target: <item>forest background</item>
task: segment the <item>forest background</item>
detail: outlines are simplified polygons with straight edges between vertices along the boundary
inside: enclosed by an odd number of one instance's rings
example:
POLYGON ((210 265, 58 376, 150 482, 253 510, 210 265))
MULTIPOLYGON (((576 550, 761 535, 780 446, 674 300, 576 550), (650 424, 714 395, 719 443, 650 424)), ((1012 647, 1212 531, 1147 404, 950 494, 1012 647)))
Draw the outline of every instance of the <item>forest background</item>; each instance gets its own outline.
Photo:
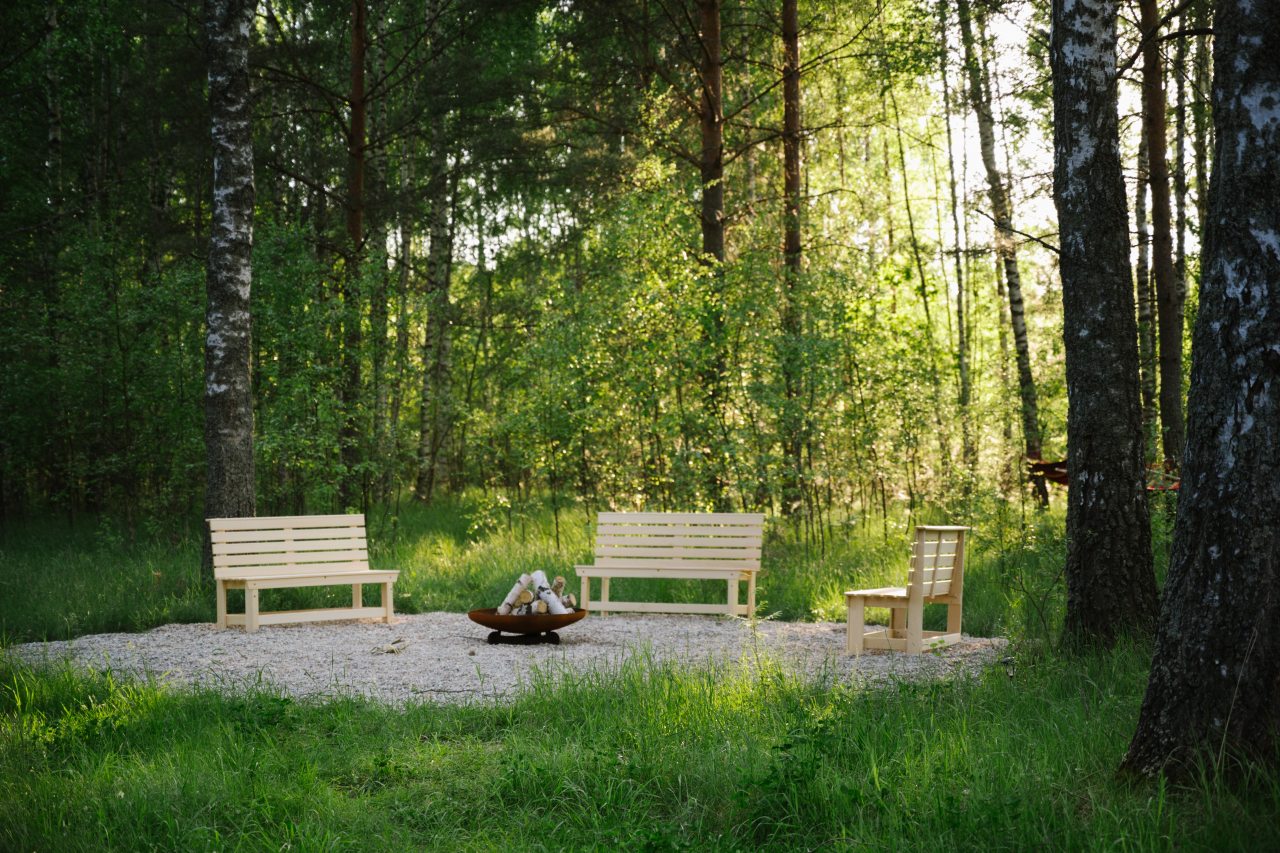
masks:
MULTIPOLYGON (((252 355, 258 512, 269 514, 339 511, 475 489, 500 508, 550 494, 558 506, 768 510, 792 517, 804 536, 819 540, 830 525, 932 507, 960 519, 979 501, 1034 502, 1024 474, 1028 456, 1064 457, 1066 401, 1053 208, 1047 3, 929 3, 806 3, 797 18, 797 118, 787 125, 787 51, 778 4, 731 3, 722 8, 722 177, 706 183, 704 68, 697 23, 676 3, 467 3, 383 4, 368 13, 362 46, 361 138, 353 136, 352 13, 346 4, 267 3, 259 7, 251 43, 256 189, 252 355), (708 243, 704 186, 720 186, 720 244, 708 243), (1002 185, 1011 240, 996 240, 994 185, 1002 185), (788 185, 787 145, 802 164, 788 185)), ((204 295, 211 175, 201 22, 180 4, 16 4, 4 12, 12 49, 4 66, 0 322, 0 515, 115 513, 128 531, 163 518, 198 524, 201 510, 204 295)), ((1206 37, 1164 42, 1178 278, 1194 278, 1209 140, 1206 37)), ((1142 200, 1135 236, 1151 462, 1159 454, 1151 277, 1142 200)), ((1133 61, 1120 93, 1130 196, 1139 199, 1142 125, 1133 61)), ((1121 56, 1137 50, 1137 27, 1121 26, 1121 56)), ((1181 20, 1190 28, 1204 10, 1184 3, 1181 20)))

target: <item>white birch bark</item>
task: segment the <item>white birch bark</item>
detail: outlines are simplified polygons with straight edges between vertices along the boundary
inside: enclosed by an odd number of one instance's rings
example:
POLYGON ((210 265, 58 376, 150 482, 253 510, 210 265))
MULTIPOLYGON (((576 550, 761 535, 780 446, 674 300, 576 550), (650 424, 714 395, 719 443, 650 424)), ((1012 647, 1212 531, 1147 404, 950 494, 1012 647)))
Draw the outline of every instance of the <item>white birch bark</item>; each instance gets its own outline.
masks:
MULTIPOLYGON (((255 5, 253 0, 205 0, 204 12, 208 54, 208 75, 213 156, 213 197, 211 230, 206 283, 206 322, 205 371, 206 517, 238 517, 255 515, 251 365, 251 319, 250 310, 252 229, 255 192, 251 128, 248 50, 255 5)), ((211 567, 211 552, 206 538, 205 565, 211 567)))

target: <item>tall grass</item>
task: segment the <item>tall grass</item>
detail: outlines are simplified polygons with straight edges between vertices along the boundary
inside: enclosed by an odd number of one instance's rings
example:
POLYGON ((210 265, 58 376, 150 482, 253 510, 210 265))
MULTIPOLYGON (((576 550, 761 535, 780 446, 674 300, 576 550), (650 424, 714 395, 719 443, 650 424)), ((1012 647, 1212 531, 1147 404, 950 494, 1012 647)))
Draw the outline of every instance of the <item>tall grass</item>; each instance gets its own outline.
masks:
MULTIPOLYGON (((0 639, 7 642, 64 638, 105 631, 136 631, 171 622, 213 621, 213 585, 200 574, 198 536, 193 525, 184 531, 153 530, 131 540, 105 519, 72 527, 51 520, 7 528, 0 543, 0 639)), ((553 513, 548 502, 531 501, 516 509, 475 496, 426 506, 411 502, 373 509, 367 517, 372 566, 402 571, 396 590, 398 612, 461 611, 497 604, 518 575, 536 570, 567 576, 572 590, 580 587, 573 566, 592 561, 594 515, 576 507, 553 513)), ((803 541, 786 521, 770 520, 758 589, 758 615, 790 620, 843 620, 845 590, 860 586, 880 586, 905 582, 910 533, 904 518, 845 525, 823 531, 820 544, 803 541)), ((965 587, 965 631, 978 635, 1053 635, 1061 608, 1062 518, 1057 512, 1025 519, 995 509, 974 520, 965 587)), ((665 601, 723 601, 724 583, 619 579, 612 584, 612 597, 665 601)), ((346 591, 338 588, 264 591, 262 604, 267 609, 346 605, 346 591)), ((942 627, 945 617, 941 607, 925 615, 931 629, 942 627)), ((242 593, 230 592, 229 607, 242 608, 242 593)), ((378 590, 370 585, 364 593, 372 604, 378 590)))

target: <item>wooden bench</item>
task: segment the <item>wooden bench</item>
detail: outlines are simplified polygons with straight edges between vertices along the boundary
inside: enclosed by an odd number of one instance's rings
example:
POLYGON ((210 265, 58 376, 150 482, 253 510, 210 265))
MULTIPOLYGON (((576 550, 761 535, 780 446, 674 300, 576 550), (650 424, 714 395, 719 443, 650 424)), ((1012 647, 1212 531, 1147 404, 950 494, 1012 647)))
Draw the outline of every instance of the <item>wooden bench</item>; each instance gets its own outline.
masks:
POLYGON ((369 570, 364 515, 344 515, 209 519, 217 594, 217 626, 243 625, 248 633, 263 625, 354 618, 377 618, 389 623, 393 620, 393 586, 399 572, 369 570), (352 592, 352 606, 291 611, 259 612, 259 591, 264 588, 350 585, 352 592), (229 614, 226 607, 227 589, 245 590, 245 613, 229 614), (373 582, 381 585, 381 606, 363 607, 362 585, 373 582))
POLYGON ((913 654, 961 642, 965 537, 968 527, 954 526, 916 526, 907 587, 889 587, 847 591, 847 654, 859 655, 867 648, 897 650, 913 654), (923 630, 923 611, 926 603, 942 603, 948 606, 947 629, 941 632, 923 630), (868 606, 890 608, 890 625, 886 628, 865 625, 865 610, 868 606))
POLYGON ((755 579, 760 567, 764 514, 710 513, 627 513, 605 512, 598 515, 594 564, 574 567, 582 581, 581 608, 591 609, 590 579, 600 579, 600 598, 596 605, 601 614, 609 611, 657 613, 752 615, 755 610, 755 579), (713 604, 620 601, 610 600, 610 580, 616 578, 726 580, 728 589, 725 603, 713 604), (747 582, 747 604, 739 604, 739 583, 747 582))

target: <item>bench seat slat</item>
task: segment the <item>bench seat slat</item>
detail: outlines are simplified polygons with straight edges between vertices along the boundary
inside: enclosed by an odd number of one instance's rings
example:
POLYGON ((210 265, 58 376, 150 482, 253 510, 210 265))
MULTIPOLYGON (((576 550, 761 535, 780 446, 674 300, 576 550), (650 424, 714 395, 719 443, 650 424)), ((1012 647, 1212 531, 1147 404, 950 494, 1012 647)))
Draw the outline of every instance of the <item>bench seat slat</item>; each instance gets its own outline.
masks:
POLYGON ((315 572, 299 574, 242 577, 221 579, 227 588, 253 588, 262 589, 336 585, 371 584, 396 581, 397 572, 362 571, 346 573, 325 573, 315 572))
POLYGON ((340 575, 356 575, 362 577, 371 574, 368 563, 303 563, 291 565, 247 567, 235 567, 215 570, 215 577, 219 579, 287 577, 324 577, 340 575))

